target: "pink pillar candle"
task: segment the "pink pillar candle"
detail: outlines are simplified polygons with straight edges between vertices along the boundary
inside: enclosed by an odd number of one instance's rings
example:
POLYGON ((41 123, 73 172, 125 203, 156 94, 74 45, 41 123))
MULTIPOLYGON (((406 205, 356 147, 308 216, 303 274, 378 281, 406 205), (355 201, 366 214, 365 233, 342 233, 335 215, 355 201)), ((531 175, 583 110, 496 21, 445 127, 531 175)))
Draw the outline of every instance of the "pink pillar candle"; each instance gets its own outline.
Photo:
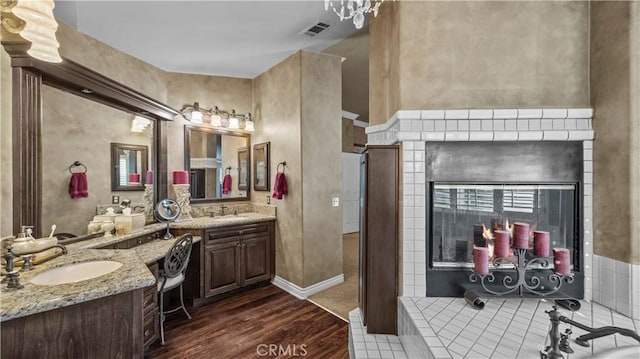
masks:
POLYGON ((474 270, 476 274, 485 275, 489 273, 488 269, 489 257, 488 248, 484 247, 478 247, 474 249, 474 270))
POLYGON ((565 248, 553 248, 554 258, 554 269, 556 273, 563 275, 570 275, 570 269, 569 250, 565 248))
POLYGON ((153 184, 153 172, 150 170, 149 169, 146 173, 145 184, 153 184))
POLYGON ((128 175, 128 179, 130 183, 139 183, 140 181, 140 174, 136 173, 129 173, 128 175))
POLYGON ((549 257, 550 241, 550 236, 549 232, 543 231, 534 231, 534 255, 540 257, 549 257))
POLYGON ((173 184, 189 184, 189 173, 186 171, 173 171, 173 184))
POLYGON ((494 230, 494 253, 496 257, 509 257, 510 241, 510 234, 508 231, 500 230, 494 230))
POLYGON ((529 224, 517 222, 518 223, 514 223, 514 227, 513 234, 514 241, 513 248, 529 249, 529 224))

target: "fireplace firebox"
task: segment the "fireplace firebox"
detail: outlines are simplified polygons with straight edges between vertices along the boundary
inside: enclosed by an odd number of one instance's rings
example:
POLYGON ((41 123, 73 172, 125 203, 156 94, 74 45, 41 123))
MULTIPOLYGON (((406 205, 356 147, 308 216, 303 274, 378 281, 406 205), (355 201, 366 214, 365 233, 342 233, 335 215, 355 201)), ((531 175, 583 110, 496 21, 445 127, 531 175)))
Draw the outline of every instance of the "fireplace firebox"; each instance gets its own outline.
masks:
MULTIPOLYGON (((466 289, 482 289, 468 279, 474 267, 473 248, 487 247, 491 264, 494 257, 494 231, 501 230, 513 233, 513 223, 525 223, 529 225, 530 239, 528 257, 534 258, 533 231, 549 232, 550 246, 546 253, 550 258, 553 254, 552 248, 565 248, 569 250, 571 270, 575 280, 550 296, 554 298, 562 297, 583 298, 582 247, 581 199, 582 183, 582 144, 578 142, 565 142, 545 143, 541 142, 495 143, 426 143, 426 228, 428 261, 426 270, 427 296, 462 296, 466 289)), ((496 289, 513 268, 508 265, 495 267, 490 265, 490 269, 495 276, 495 282, 488 285, 496 289)), ((543 282, 553 270, 552 266, 535 268, 527 274, 542 279, 541 288, 553 287, 553 283, 543 282)), ((523 296, 534 295, 524 292, 523 296)))

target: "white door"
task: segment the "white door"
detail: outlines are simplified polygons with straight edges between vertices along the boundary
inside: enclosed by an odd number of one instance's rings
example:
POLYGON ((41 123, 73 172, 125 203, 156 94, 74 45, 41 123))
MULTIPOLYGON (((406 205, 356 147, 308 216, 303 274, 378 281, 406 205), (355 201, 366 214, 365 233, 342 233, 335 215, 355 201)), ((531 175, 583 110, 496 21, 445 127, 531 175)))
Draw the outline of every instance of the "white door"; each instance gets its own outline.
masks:
POLYGON ((360 154, 352 153, 342 153, 342 179, 343 183, 342 187, 343 209, 343 233, 359 232, 359 191, 360 169, 360 154))

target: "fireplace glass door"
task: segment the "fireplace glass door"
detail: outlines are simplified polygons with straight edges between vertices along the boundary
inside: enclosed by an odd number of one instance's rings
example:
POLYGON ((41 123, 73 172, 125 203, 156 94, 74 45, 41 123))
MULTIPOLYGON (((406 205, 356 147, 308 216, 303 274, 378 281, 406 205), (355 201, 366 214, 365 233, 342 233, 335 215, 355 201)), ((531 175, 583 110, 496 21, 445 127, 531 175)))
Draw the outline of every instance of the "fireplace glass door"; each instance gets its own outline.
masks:
POLYGON ((430 199, 431 223, 430 227, 431 261, 433 268, 473 267, 473 247, 489 247, 489 257, 493 259, 493 231, 498 230, 513 231, 513 223, 528 223, 530 228, 530 242, 529 247, 533 249, 533 230, 550 232, 550 248, 567 248, 571 254, 573 267, 577 258, 575 252, 577 233, 577 205, 576 184, 479 184, 431 182, 430 188, 431 192, 430 199))

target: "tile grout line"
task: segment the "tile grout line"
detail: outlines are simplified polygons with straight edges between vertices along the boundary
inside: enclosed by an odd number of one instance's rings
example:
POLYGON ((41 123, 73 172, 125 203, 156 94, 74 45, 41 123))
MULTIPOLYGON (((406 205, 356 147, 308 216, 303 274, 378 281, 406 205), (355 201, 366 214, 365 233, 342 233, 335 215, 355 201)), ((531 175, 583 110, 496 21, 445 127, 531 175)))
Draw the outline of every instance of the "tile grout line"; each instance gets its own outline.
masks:
MULTIPOLYGON (((536 306, 530 319, 527 326, 527 329, 523 338, 523 342, 522 342, 518 348, 518 354, 520 354, 520 350, 521 351, 525 341, 524 340, 527 336, 527 335, 530 331, 531 327, 531 325, 540 306, 540 300, 536 300, 536 306)), ((543 345, 546 346, 546 339, 543 345)))
MULTIPOLYGON (((611 311, 610 309, 609 311, 611 323, 611 326, 615 326, 614 318, 612 309, 611 311)), ((618 342, 617 335, 612 335, 614 339, 615 348, 616 347, 618 347, 618 342)))
MULTIPOLYGON (((504 338, 504 336, 507 331, 507 330, 511 324, 514 320, 516 316, 517 315, 513 315, 512 314, 511 319, 507 325, 506 325, 505 329, 500 338, 499 343, 501 343, 504 338)), ((522 298, 521 300, 520 298, 520 303, 515 310, 514 314, 515 313, 517 313, 518 309, 519 309, 523 302, 522 298)), ((506 303, 506 300, 505 301, 506 303)), ((518 352, 519 354, 519 351, 518 352)))
MULTIPOLYGON (((489 326, 493 320, 498 313, 499 311, 498 309, 493 315, 491 318, 487 323, 489 326)), ((479 336, 473 343, 470 347, 470 350, 475 347, 479 340, 480 340, 481 336, 479 336)), ((490 358, 493 354, 499 342, 498 341, 493 349, 491 349, 491 354, 487 356, 490 358)), ((503 300, 501 307, 506 301, 507 300, 503 300)), ((485 325, 485 329, 487 328, 485 325)), ((477 312, 476 315, 478 314, 477 312)))

